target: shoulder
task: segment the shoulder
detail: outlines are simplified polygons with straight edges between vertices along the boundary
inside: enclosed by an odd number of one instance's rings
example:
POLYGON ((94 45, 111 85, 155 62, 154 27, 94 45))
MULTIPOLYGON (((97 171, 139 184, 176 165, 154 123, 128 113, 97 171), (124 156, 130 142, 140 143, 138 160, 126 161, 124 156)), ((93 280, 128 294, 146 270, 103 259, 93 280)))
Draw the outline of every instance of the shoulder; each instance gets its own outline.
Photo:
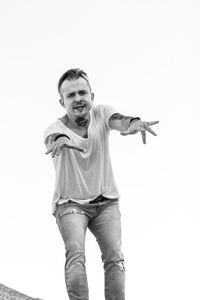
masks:
POLYGON ((101 116, 107 118, 108 118, 113 114, 117 112, 117 111, 113 106, 102 104, 96 104, 98 105, 93 105, 93 112, 95 116, 101 116))
POLYGON ((110 129, 109 122, 110 117, 114 114, 118 112, 115 108, 109 105, 99 104, 95 105, 94 104, 92 111, 93 111, 93 115, 95 119, 104 124, 105 124, 108 129, 110 129))
POLYGON ((60 119, 57 119, 49 125, 46 129, 47 130, 53 128, 51 129, 56 128, 60 128, 62 125, 62 123, 60 119))
POLYGON ((45 138, 50 135, 56 133, 63 133, 63 128, 64 124, 62 124, 62 121, 58 119, 56 120, 47 127, 44 132, 44 138, 45 138))

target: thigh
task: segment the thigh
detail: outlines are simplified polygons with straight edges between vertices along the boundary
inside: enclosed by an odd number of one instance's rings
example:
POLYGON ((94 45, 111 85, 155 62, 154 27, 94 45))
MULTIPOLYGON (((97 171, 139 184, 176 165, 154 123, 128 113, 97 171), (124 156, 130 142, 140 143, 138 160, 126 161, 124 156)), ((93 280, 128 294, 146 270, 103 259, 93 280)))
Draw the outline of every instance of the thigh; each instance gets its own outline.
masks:
POLYGON ((71 204, 69 205, 62 205, 57 209, 56 216, 56 221, 62 237, 66 248, 71 248, 71 250, 79 248, 80 249, 84 249, 85 247, 85 234, 88 224, 88 218, 82 210, 78 206, 71 204))
POLYGON ((97 216, 90 222, 88 226, 89 228, 96 238, 100 247, 103 257, 103 259, 110 254, 112 256, 113 256, 115 252, 117 255, 121 253, 121 215, 119 209, 119 205, 118 201, 111 201, 108 206, 107 206, 101 210, 97 216))

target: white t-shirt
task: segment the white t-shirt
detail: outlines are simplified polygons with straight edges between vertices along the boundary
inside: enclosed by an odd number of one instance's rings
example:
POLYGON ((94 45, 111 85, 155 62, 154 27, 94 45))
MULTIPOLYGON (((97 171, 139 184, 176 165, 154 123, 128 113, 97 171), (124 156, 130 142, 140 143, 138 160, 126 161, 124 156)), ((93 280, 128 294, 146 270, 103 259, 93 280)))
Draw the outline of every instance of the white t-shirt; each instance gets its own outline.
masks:
POLYGON ((110 198, 118 198, 119 195, 114 178, 111 163, 109 151, 109 133, 110 129, 108 123, 110 116, 117 112, 111 106, 103 105, 93 105, 93 106, 90 112, 90 123, 88 129, 88 137, 84 138, 80 136, 67 127, 62 121, 58 119, 46 129, 44 134, 45 142, 49 146, 53 141, 50 136, 55 133, 66 134, 70 139, 71 143, 86 150, 85 152, 64 148, 59 156, 52 158, 55 168, 56 173, 55 190, 53 200, 53 213, 55 210, 57 204, 61 204, 69 201, 69 199, 82 204, 87 203, 100 195, 110 198))

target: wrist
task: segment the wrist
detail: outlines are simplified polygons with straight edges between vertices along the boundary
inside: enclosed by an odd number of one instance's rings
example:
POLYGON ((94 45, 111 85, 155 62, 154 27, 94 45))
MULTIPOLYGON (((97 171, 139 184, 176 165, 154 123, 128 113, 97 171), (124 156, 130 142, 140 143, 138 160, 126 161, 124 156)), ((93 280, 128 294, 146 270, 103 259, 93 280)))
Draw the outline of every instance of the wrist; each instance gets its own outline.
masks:
POLYGON ((142 120, 138 117, 134 117, 130 119, 129 123, 129 127, 137 121, 138 121, 142 120))
POLYGON ((65 137, 69 139, 70 140, 69 136, 68 136, 64 134, 60 134, 56 136, 54 140, 55 143, 59 138, 64 138, 65 137))

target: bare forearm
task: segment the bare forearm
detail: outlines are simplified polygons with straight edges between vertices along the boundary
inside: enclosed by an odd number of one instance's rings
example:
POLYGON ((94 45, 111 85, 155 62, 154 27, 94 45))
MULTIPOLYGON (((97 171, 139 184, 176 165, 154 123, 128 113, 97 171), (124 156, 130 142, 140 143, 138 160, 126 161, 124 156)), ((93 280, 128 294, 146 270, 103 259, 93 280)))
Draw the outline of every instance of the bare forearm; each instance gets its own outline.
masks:
POLYGON ((120 131, 125 131, 129 128, 130 124, 131 123, 135 121, 139 120, 141 119, 137 117, 135 118, 131 116, 126 116, 119 113, 116 113, 112 115, 109 120, 109 126, 113 129, 120 131))

